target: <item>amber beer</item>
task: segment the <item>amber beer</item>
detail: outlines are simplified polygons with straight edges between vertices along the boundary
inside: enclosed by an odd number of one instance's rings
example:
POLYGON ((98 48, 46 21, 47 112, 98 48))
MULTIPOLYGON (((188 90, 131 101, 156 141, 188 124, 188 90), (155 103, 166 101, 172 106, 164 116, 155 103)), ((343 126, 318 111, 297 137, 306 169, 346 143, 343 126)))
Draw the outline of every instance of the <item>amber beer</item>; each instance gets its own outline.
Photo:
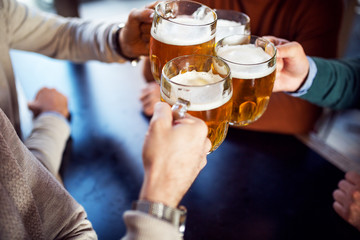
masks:
POLYGON ((160 77, 163 66, 170 60, 179 56, 194 54, 205 55, 214 55, 216 16, 215 12, 211 9, 199 3, 190 1, 167 1, 161 2, 155 7, 155 14, 151 30, 150 47, 150 58, 151 70, 156 81, 160 83, 160 77))
MULTIPOLYGON (((222 73, 226 73, 222 77, 220 73, 210 71, 207 67, 203 68, 203 66, 197 69, 178 69, 174 74, 174 65, 170 66, 166 64, 163 72, 161 84, 161 100, 168 103, 172 106, 177 105, 180 99, 186 103, 187 111, 190 114, 203 120, 208 125, 208 136, 212 144, 211 152, 218 148, 225 138, 227 134, 232 108, 232 103, 231 99, 232 95, 232 86, 229 71, 222 73), (204 70, 200 70, 202 67, 204 70)), ((216 57, 204 56, 200 56, 203 58, 194 60, 199 62, 206 58, 208 59, 216 57)), ((183 59, 190 56, 182 56, 183 59)))
POLYGON ((230 121, 230 125, 241 126, 245 126, 255 121, 261 117, 265 111, 269 102, 275 79, 276 69, 276 49, 271 43, 266 40, 253 36, 249 36, 245 38, 242 36, 243 40, 246 39, 250 41, 245 41, 240 44, 236 41, 236 36, 231 36, 219 42, 219 46, 217 46, 216 51, 217 55, 226 61, 230 66, 233 82, 234 93, 233 94, 233 106, 232 115, 230 121))
POLYGON ((153 37, 151 37, 150 44, 150 56, 151 70, 155 79, 159 82, 160 80, 161 71, 164 65, 170 60, 178 56, 194 54, 214 55, 214 48, 215 40, 214 38, 206 42, 198 44, 190 45, 184 45, 168 44, 161 41, 157 40, 153 37))
POLYGON ((233 100, 233 108, 232 115, 230 120, 232 125, 242 125, 244 126, 250 123, 255 121, 261 117, 267 108, 269 102, 273 87, 275 78, 275 69, 267 75, 263 75, 266 73, 260 73, 257 75, 237 75, 235 72, 232 76, 233 80, 234 93, 233 100))

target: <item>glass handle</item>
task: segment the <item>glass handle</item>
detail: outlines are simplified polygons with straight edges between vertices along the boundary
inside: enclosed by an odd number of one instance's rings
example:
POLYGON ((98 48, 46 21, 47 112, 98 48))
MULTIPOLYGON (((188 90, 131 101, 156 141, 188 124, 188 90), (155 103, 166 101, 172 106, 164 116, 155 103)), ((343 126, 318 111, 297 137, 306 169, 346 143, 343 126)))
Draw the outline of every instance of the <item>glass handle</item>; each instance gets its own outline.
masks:
POLYGON ((178 100, 172 107, 172 111, 174 120, 184 118, 187 111, 187 110, 189 103, 188 101, 182 99, 178 99, 178 100))

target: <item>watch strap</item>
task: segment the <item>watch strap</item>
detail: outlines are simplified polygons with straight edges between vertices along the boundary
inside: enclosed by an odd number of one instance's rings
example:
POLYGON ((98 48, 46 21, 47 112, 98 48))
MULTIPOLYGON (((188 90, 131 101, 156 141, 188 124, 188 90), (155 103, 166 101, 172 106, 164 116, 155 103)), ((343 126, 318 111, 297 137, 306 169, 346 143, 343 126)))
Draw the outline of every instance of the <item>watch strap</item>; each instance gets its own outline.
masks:
POLYGON ((117 25, 112 32, 112 45, 116 53, 119 55, 124 59, 130 62, 132 66, 136 66, 139 61, 139 58, 132 58, 128 57, 122 52, 120 42, 120 34, 121 30, 125 27, 125 23, 121 23, 117 25))
POLYGON ((170 223, 179 229, 179 231, 183 236, 185 229, 185 224, 187 211, 185 207, 183 206, 179 206, 179 208, 173 208, 161 203, 148 201, 144 200, 133 201, 132 208, 133 210, 137 210, 148 214, 159 219, 161 219, 170 223))

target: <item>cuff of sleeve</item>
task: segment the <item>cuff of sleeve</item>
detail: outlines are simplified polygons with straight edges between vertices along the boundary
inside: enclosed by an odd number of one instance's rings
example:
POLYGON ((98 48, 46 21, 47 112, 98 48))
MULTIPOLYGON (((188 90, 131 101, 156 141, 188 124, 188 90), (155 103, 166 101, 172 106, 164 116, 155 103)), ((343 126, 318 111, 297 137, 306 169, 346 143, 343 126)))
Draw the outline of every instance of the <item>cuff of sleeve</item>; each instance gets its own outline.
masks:
POLYGON ((313 81, 317 73, 317 69, 316 65, 314 61, 311 57, 307 57, 307 58, 309 62, 309 72, 307 77, 304 83, 300 89, 298 91, 294 92, 288 92, 286 93, 294 97, 299 97, 307 93, 313 83, 313 81))
POLYGON ((48 112, 44 112, 39 115, 39 117, 42 116, 53 116, 57 118, 61 121, 62 121, 68 125, 70 129, 70 124, 68 119, 66 118, 61 114, 57 112, 53 111, 46 111, 48 112))
POLYGON ((125 212, 123 217, 127 228, 127 232, 125 236, 122 240, 149 239, 165 240, 172 239, 179 239, 179 240, 183 239, 180 233, 176 227, 169 223, 160 219, 153 217, 152 216, 142 212, 134 210, 129 210, 125 212))

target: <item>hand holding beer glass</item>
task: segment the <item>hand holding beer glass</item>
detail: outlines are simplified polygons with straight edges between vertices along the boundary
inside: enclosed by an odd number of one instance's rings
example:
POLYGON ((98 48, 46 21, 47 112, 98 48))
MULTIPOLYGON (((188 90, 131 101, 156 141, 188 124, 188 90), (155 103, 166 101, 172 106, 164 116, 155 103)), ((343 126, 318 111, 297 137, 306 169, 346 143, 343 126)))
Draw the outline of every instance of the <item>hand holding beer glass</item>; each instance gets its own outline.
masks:
POLYGON ((161 100, 170 104, 175 112, 181 116, 186 112, 194 116, 203 120, 208 126, 208 136, 212 144, 211 152, 215 150, 224 140, 227 134, 230 116, 232 109, 232 103, 231 98, 233 93, 229 66, 222 60, 214 56, 200 55, 188 55, 178 57, 167 62, 163 69, 161 77, 161 100))
POLYGON ((213 55, 214 51, 216 26, 216 13, 210 8, 197 2, 189 1, 170 0, 170 1, 161 2, 155 6, 155 13, 151 30, 150 47, 150 56, 151 70, 156 81, 160 84, 160 77, 163 66, 170 60, 179 56, 194 54, 213 55))
POLYGON ((255 121, 262 116, 266 109, 271 95, 274 84, 276 71, 276 48, 270 41, 256 36, 246 35, 233 35, 224 38, 217 43, 215 53, 230 66, 234 90, 233 99, 233 107, 230 125, 237 126, 245 126, 255 121))

